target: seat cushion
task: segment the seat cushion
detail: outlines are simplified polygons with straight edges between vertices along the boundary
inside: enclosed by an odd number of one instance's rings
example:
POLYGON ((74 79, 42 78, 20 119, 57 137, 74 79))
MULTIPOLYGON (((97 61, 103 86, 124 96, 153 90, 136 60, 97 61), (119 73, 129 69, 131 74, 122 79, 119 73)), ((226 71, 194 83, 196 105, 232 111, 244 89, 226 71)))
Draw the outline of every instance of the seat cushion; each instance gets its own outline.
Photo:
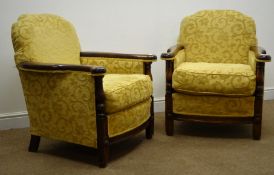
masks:
POLYGON ((178 66, 175 70, 173 74, 173 82, 172 87, 178 92, 182 92, 196 94, 203 94, 201 95, 209 94, 235 96, 249 96, 253 94, 255 90, 256 78, 255 74, 252 69, 249 65, 241 64, 230 64, 195 62, 184 62, 178 66))
POLYGON ((106 100, 106 112, 109 114, 121 111, 122 110, 126 109, 139 103, 149 99, 152 94, 152 83, 149 76, 141 74, 108 74, 104 76, 103 83, 106 100))

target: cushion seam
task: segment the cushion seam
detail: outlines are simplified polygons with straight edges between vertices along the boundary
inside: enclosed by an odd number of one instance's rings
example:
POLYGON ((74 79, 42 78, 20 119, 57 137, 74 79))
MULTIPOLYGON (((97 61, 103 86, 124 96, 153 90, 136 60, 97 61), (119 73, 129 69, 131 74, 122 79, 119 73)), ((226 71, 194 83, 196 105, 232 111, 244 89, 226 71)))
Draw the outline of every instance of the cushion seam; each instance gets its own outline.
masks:
POLYGON ((189 73, 194 74, 198 74, 213 75, 224 75, 228 76, 226 75, 231 76, 239 76, 250 77, 254 76, 255 78, 255 74, 251 75, 247 75, 235 74, 219 74, 215 73, 217 74, 207 73, 194 72, 190 71, 182 71, 186 73, 186 74, 189 73))

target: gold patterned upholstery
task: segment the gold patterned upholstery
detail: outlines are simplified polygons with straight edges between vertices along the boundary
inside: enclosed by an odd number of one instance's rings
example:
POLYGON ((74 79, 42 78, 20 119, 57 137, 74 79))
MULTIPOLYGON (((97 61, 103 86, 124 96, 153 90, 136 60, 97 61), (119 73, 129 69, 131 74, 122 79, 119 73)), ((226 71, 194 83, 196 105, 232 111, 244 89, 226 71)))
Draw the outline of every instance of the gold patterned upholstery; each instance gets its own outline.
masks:
POLYGON ((186 17, 182 21, 177 45, 171 48, 161 56, 166 62, 166 131, 167 135, 173 135, 174 120, 211 123, 238 123, 242 122, 249 123, 253 123, 253 139, 259 139, 261 134, 262 101, 263 91, 263 82, 264 62, 271 60, 270 56, 263 52, 258 51, 256 35, 256 28, 253 19, 239 12, 232 10, 204 10, 186 17))
POLYGON ((80 45, 74 27, 69 22, 58 16, 49 14, 41 14, 37 15, 31 14, 22 15, 18 18, 18 22, 14 23, 12 27, 12 37, 14 45, 15 54, 15 58, 16 64, 19 64, 20 62, 27 61, 47 63, 80 64, 79 54, 80 50, 80 45))
POLYGON ((107 69, 107 73, 112 74, 143 74, 144 71, 143 66, 143 61, 141 60, 136 60, 117 58, 113 59, 100 57, 94 57, 91 59, 87 57, 81 57, 81 63, 84 64, 92 65, 103 66, 107 69))
POLYGON ((203 10, 185 18, 182 22, 181 25, 180 35, 178 39, 178 43, 184 46, 186 55, 186 61, 191 62, 199 62, 222 63, 226 63, 247 64, 248 60, 248 51, 251 46, 256 46, 256 31, 255 24, 253 19, 239 12, 232 10, 203 10))
POLYGON ((152 93, 152 85, 150 79, 150 77, 146 75, 134 74, 133 75, 127 74, 108 74, 104 76, 103 82, 104 90, 106 98, 106 112, 109 114, 115 113, 128 108, 146 100, 150 99, 150 97, 152 93))
POLYGON ((182 93, 174 93, 172 97, 173 99, 173 112, 177 114, 192 115, 205 116, 228 117, 250 117, 254 115, 254 96, 240 97, 219 96, 199 95, 190 95, 182 93))
POLYGON ((139 123, 143 123, 148 120, 148 119, 150 115, 150 109, 151 99, 149 99, 137 105, 131 107, 126 110, 125 110, 111 114, 109 115, 108 126, 109 136, 112 137, 125 133, 137 127, 138 127, 139 123))
POLYGON ((173 74, 173 87, 176 91, 181 92, 197 94, 219 95, 232 96, 249 96, 253 94, 255 90, 256 78, 255 74, 252 70, 250 65, 244 64, 231 64, 215 63, 193 62, 184 62, 179 65, 175 70, 173 74))
POLYGON ((30 122, 30 134, 52 138, 88 146, 96 147, 96 123, 95 100, 94 94, 95 92, 94 86, 90 86, 95 83, 91 75, 87 73, 77 72, 60 72, 56 73, 52 72, 40 72, 20 70, 19 71, 23 89, 30 122))
POLYGON ((30 123, 30 132, 32 137, 29 150, 34 151, 38 148, 36 139, 41 136, 92 147, 98 149, 100 157, 100 166, 105 166, 108 158, 108 147, 111 140, 117 141, 125 135, 134 134, 142 129, 146 129, 147 138, 151 138, 153 133, 152 83, 149 72, 151 63, 156 56, 150 55, 142 55, 140 60, 136 55, 126 54, 131 58, 117 58, 117 54, 113 53, 113 58, 107 54, 101 53, 99 57, 91 55, 80 57, 80 45, 74 27, 67 21, 59 16, 48 14, 30 14, 20 16, 17 22, 12 25, 12 39, 15 52, 15 60, 20 76, 28 112, 30 123))

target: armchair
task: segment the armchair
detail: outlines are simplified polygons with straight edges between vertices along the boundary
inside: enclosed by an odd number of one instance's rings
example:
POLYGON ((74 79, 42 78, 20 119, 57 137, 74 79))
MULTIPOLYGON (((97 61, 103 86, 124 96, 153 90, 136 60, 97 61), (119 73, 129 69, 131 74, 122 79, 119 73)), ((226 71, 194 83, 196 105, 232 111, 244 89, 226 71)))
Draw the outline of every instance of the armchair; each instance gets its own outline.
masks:
POLYGON ((30 122, 30 128, 31 138, 28 150, 35 153, 38 149, 41 137, 45 137, 82 145, 94 148, 98 151, 99 161, 100 167, 105 167, 109 159, 109 145, 146 129, 146 138, 151 139, 153 134, 154 126, 154 119, 152 87, 151 63, 157 59, 155 55, 129 54, 90 52, 80 52, 80 45, 74 28, 69 22, 62 18, 51 14, 29 14, 20 16, 17 22, 12 25, 12 39, 15 52, 15 60, 19 73, 23 89, 30 122))
POLYGON ((264 84, 264 70, 265 62, 271 61, 271 57, 262 49, 257 47, 256 31, 254 21, 249 17, 239 12, 231 10, 204 10, 187 17, 182 21, 178 40, 178 44, 172 47, 162 54, 161 58, 166 61, 166 107, 165 120, 166 134, 170 136, 174 134, 174 120, 178 120, 186 122, 195 122, 223 124, 249 123, 253 125, 253 139, 260 139, 261 135, 262 111, 264 84))

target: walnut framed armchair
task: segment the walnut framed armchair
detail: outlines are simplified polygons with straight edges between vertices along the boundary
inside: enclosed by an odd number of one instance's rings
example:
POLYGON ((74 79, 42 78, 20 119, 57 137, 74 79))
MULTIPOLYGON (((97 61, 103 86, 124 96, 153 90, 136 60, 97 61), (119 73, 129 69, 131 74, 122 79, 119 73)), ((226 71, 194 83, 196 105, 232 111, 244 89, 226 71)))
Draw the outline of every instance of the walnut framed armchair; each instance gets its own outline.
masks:
POLYGON ((187 17, 182 21, 178 40, 178 44, 172 47, 162 54, 161 58, 166 61, 166 103, 165 122, 166 134, 170 136, 174 134, 174 120, 189 122, 197 122, 219 124, 228 124, 247 123, 253 125, 253 139, 261 139, 262 108, 263 102, 265 62, 271 61, 271 57, 267 55, 265 50, 257 46, 256 31, 255 24, 253 19, 239 12, 232 10, 203 10, 187 17))
POLYGON ((24 94, 30 122, 30 128, 31 138, 28 150, 35 153, 38 149, 41 137, 45 137, 82 145, 96 149, 98 153, 100 167, 105 167, 109 159, 109 148, 111 144, 125 138, 144 130, 146 131, 146 138, 151 139, 153 135, 154 125, 154 118, 152 88, 151 63, 157 59, 155 55, 110 53, 94 52, 81 52, 79 42, 74 27, 66 20, 59 16, 48 14, 27 14, 19 17, 17 22, 13 24, 12 31, 12 39, 15 52, 15 61, 19 72, 24 94))

